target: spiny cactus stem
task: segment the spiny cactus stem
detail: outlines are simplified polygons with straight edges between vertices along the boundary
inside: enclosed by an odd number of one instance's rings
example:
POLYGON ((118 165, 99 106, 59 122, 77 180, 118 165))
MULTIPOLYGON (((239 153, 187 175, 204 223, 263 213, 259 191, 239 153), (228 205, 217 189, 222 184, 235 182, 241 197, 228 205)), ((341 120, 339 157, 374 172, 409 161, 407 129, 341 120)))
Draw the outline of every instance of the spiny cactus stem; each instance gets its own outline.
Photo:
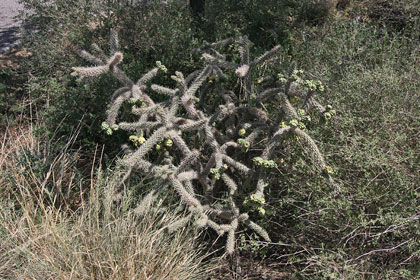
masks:
POLYGON ((118 97, 121 95, 125 94, 130 91, 130 88, 128 87, 122 87, 118 89, 117 89, 113 94, 111 98, 111 102, 112 102, 118 97))
POLYGON ((202 208, 202 206, 200 202, 195 198, 194 199, 193 195, 187 192, 184 187, 178 179, 173 174, 169 176, 169 180, 171 184, 172 184, 174 188, 181 197, 184 202, 191 206, 197 207, 198 208, 202 208))
POLYGON ((138 150, 132 155, 130 157, 127 161, 127 163, 134 165, 139 160, 143 158, 152 148, 156 143, 163 139, 166 132, 166 128, 164 127, 160 127, 162 128, 157 129, 138 150))

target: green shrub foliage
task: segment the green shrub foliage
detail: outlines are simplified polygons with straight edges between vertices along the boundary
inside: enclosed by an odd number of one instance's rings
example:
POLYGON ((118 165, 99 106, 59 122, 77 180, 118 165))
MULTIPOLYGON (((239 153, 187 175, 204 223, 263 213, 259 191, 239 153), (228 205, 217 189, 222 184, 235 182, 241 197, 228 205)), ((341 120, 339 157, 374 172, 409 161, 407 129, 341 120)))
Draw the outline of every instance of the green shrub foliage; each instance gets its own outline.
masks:
MULTIPOLYGON (((249 214, 241 211, 244 201, 252 200, 264 204, 264 191, 277 167, 279 156, 290 141, 300 141, 306 149, 312 160, 314 168, 326 177, 331 186, 335 185, 331 177, 332 169, 327 166, 315 142, 308 133, 305 123, 311 120, 309 113, 313 109, 329 119, 335 112, 329 107, 325 107, 316 101, 316 94, 324 92, 324 87, 320 81, 303 80, 304 72, 296 70, 258 78, 258 66, 271 64, 281 48, 275 47, 255 59, 249 56, 250 41, 245 37, 232 38, 210 44, 201 49, 203 68, 185 76, 180 71, 171 77, 175 84, 174 88, 150 83, 157 74, 167 72, 166 67, 160 62, 135 83, 119 67, 124 55, 118 51, 118 34, 111 30, 110 51, 108 57, 98 46, 92 45, 96 55, 83 51, 81 56, 96 66, 72 68, 80 78, 92 78, 108 73, 123 84, 112 96, 106 120, 101 127, 111 136, 116 129, 131 132, 132 146, 122 160, 129 170, 123 181, 133 172, 145 173, 164 180, 164 186, 172 188, 177 192, 181 200, 189 207, 190 215, 168 226, 168 231, 173 232, 191 222, 198 227, 208 227, 216 231, 220 236, 227 234, 226 251, 230 254, 234 251, 235 237, 241 225, 253 230, 268 243, 270 238, 266 230, 251 220, 249 214), (126 108, 125 104, 130 105, 135 121, 121 120, 120 113, 126 108), (237 49, 239 53, 238 62, 231 61, 221 52, 228 49, 237 49), (267 104, 280 106, 282 113, 272 116, 264 109, 267 104), (238 87, 227 88, 230 80, 237 80, 238 87)), ((145 197, 149 201, 165 188, 158 184, 149 196, 145 197)), ((139 204, 140 208, 150 203, 144 201, 139 204)))

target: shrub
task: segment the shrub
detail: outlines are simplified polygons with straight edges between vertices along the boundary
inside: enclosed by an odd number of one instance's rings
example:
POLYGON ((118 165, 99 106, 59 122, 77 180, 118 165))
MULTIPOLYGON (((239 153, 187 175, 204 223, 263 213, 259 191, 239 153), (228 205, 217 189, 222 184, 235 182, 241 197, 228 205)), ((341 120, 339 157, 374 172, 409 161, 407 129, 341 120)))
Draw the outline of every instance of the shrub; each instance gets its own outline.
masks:
POLYGON ((254 44, 257 50, 261 51, 279 44, 286 45, 289 43, 290 35, 292 30, 303 26, 307 24, 314 25, 323 23, 328 17, 333 9, 332 1, 324 0, 308 0, 300 1, 284 0, 280 1, 276 0, 263 0, 252 1, 244 0, 234 1, 221 0, 217 1, 207 1, 205 21, 202 25, 208 39, 206 40, 218 40, 230 36, 247 35, 254 44))
POLYGON ((328 86, 324 95, 319 96, 320 100, 324 98, 337 109, 337 117, 330 121, 328 129, 318 126, 311 128, 312 136, 319 140, 319 145, 335 173, 334 177, 342 188, 339 196, 333 198, 323 189, 321 184, 312 178, 310 172, 296 164, 297 172, 292 176, 287 176, 281 184, 282 193, 274 195, 272 207, 278 210, 275 230, 288 246, 279 249, 275 253, 283 256, 283 262, 300 271, 310 263, 311 269, 306 270, 306 279, 322 278, 329 273, 336 275, 331 278, 357 279, 368 278, 413 279, 418 278, 418 240, 415 236, 418 229, 418 201, 420 178, 418 174, 418 141, 420 108, 415 101, 419 98, 418 38, 401 36, 365 22, 357 22, 338 17, 326 26, 305 29, 303 38, 299 32, 294 37, 294 60, 308 73, 320 73, 313 76, 324 81, 328 86), (311 252, 298 252, 304 248, 314 248, 311 252))
POLYGON ((419 18, 420 14, 418 8, 418 1, 407 0, 403 1, 390 1, 376 0, 370 2, 367 6, 367 13, 368 17, 378 24, 386 26, 391 31, 396 31, 401 32, 412 33, 415 37, 415 32, 418 31, 419 23, 419 18))
POLYGON ((0 55, 0 90, 1 94, 0 99, 0 127, 5 127, 8 125, 13 125, 21 120, 22 113, 28 111, 26 105, 31 102, 27 100, 25 95, 24 97, 24 91, 22 85, 26 82, 25 72, 18 66, 31 55, 24 50, 14 50, 0 55))

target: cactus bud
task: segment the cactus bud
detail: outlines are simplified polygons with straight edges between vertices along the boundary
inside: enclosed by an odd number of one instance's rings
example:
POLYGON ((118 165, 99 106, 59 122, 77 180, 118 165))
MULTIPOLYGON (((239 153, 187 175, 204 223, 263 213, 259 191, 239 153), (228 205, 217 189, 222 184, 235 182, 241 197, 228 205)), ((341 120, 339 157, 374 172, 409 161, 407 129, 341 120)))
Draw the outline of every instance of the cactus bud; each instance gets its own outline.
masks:
POLYGON ((266 212, 264 208, 262 207, 258 207, 257 209, 260 215, 263 216, 267 213, 266 212))
POLYGON ((106 130, 110 127, 109 126, 106 122, 102 122, 101 124, 101 128, 104 130, 106 130))
POLYGON ((291 98, 289 99, 292 105, 293 105, 297 104, 300 100, 300 98, 296 96, 291 96, 293 97, 289 97, 291 98))
POLYGON ((241 145, 243 152, 247 152, 250 146, 250 143, 244 139, 243 138, 239 138, 237 141, 239 145, 241 145))
POLYGON ((302 122, 298 122, 300 123, 298 125, 300 129, 305 130, 306 129, 306 125, 302 122))
POLYGON ((317 81, 316 83, 315 81, 316 90, 319 92, 323 92, 325 89, 321 81, 317 81))
POLYGON ((311 117, 307 115, 308 116, 304 116, 302 119, 302 120, 307 122, 311 122, 311 117))
POLYGON ((166 139, 164 143, 166 147, 172 147, 173 143, 174 142, 170 139, 166 139))
POLYGON ((293 119, 289 121, 289 125, 293 127, 297 127, 299 124, 299 122, 295 119, 293 119))
POLYGON ((160 62, 162 61, 156 61, 156 65, 159 69, 165 73, 169 72, 168 71, 166 67, 167 66, 165 66, 160 62))
POLYGON ((142 144, 147 140, 142 136, 138 138, 138 143, 141 144, 142 144))
POLYGON ((302 118, 305 114, 305 111, 302 109, 298 109, 297 112, 298 116, 302 118))

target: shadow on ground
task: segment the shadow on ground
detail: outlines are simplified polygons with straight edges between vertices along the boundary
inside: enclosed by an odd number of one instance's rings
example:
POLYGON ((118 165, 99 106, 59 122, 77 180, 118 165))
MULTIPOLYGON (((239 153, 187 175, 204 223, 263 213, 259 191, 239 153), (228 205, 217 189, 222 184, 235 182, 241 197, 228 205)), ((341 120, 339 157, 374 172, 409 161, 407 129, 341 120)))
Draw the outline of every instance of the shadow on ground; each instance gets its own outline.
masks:
POLYGON ((20 43, 19 36, 20 32, 19 31, 19 27, 16 26, 0 31, 0 53, 2 53, 10 49, 20 43))

